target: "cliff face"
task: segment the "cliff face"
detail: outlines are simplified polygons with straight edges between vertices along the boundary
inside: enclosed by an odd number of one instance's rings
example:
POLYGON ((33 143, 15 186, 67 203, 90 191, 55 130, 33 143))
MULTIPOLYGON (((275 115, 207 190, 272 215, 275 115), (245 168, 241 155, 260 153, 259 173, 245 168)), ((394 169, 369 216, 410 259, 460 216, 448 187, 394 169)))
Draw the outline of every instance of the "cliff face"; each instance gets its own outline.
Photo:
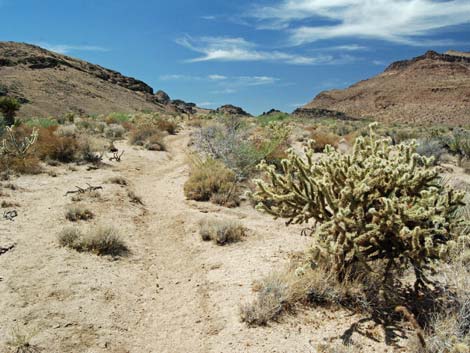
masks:
POLYGON ((194 106, 181 101, 176 104, 162 90, 154 94, 153 88, 142 81, 134 78, 125 76, 118 72, 71 57, 55 53, 33 45, 11 42, 0 42, 0 95, 10 95, 18 98, 23 104, 20 112, 20 116, 39 116, 60 115, 70 111, 92 114, 108 113, 113 111, 130 112, 145 110, 190 113, 194 113, 194 106))
POLYGON ((423 55, 409 60, 394 62, 382 73, 372 78, 357 83, 344 90, 334 90, 322 92, 309 103, 300 109, 326 109, 343 113, 348 116, 360 118, 374 118, 381 121, 391 122, 395 121, 417 123, 440 123, 452 125, 470 124, 470 53, 450 51, 445 54, 440 54, 433 51, 429 51, 423 55))

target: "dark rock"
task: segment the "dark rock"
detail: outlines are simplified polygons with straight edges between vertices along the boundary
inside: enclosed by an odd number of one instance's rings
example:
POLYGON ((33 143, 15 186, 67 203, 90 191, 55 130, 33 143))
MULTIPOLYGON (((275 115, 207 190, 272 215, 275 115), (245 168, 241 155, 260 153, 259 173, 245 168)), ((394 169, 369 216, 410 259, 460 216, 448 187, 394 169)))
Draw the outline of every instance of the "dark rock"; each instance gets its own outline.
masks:
POLYGON ((215 110, 216 115, 217 114, 230 115, 247 116, 252 116, 241 108, 230 104, 228 104, 220 107, 215 110))
POLYGON ((161 104, 166 105, 171 102, 170 96, 165 92, 161 90, 160 90, 156 92, 154 96, 155 97, 155 101, 161 104))
POLYGON ((291 114, 295 117, 310 118, 314 119, 325 118, 334 118, 340 120, 358 120, 357 118, 349 116, 342 112, 332 110, 316 108, 298 108, 291 114))
POLYGON ((283 113, 279 110, 275 109, 270 109, 269 111, 265 112, 262 113, 261 116, 265 116, 274 114, 283 113))

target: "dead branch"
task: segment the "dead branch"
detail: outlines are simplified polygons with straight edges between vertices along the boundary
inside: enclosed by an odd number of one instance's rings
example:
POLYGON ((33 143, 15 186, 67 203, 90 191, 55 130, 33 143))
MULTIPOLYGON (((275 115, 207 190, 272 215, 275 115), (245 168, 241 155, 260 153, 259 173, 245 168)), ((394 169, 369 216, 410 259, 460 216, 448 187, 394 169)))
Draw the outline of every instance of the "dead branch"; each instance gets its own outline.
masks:
POLYGON ((14 221, 14 217, 15 219, 18 215, 18 212, 16 210, 13 210, 9 211, 4 211, 3 218, 7 220, 14 221))
POLYGON ((11 250, 15 247, 16 243, 15 245, 14 243, 10 245, 5 247, 1 246, 0 247, 0 255, 2 255, 7 252, 11 250))
POLYGON ((74 186, 76 187, 76 190, 67 191, 64 196, 66 196, 69 194, 83 194, 87 192, 89 193, 90 192, 103 189, 103 187, 101 186, 93 186, 87 183, 88 187, 86 188, 82 188, 78 186, 74 186))
POLYGON ((110 161, 114 160, 118 162, 122 161, 121 160, 121 158, 125 151, 122 151, 119 155, 118 152, 113 152, 113 157, 110 157, 109 160, 110 161))

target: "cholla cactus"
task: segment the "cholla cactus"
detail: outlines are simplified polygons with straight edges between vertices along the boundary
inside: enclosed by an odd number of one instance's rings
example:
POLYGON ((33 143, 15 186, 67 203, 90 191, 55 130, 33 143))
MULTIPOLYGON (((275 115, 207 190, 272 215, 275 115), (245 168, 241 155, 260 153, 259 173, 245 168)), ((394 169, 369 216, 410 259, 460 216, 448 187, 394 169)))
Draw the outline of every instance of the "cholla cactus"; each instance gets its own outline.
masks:
POLYGON ((12 156, 23 159, 26 157, 31 147, 36 143, 38 136, 37 129, 33 129, 31 135, 22 138, 18 138, 15 134, 14 127, 6 127, 6 136, 3 140, 0 146, 0 156, 12 156))
POLYGON ((457 192, 440 184, 436 169, 431 167, 432 158, 427 158, 415 153, 416 146, 414 142, 392 146, 389 139, 377 139, 371 124, 369 137, 360 137, 356 140, 352 154, 341 154, 328 145, 325 149, 325 156, 317 161, 313 160, 313 141, 305 151, 305 158, 290 150, 288 158, 282 161, 283 173, 276 173, 274 166, 261 163, 260 168, 266 172, 268 182, 257 180, 258 189, 253 196, 258 203, 258 208, 274 216, 288 219, 287 224, 315 221, 318 225, 313 232, 316 242, 312 249, 312 256, 314 261, 324 258, 332 259, 339 274, 344 273, 347 268, 354 263, 360 262, 370 269, 370 263, 377 260, 386 260, 385 278, 389 278, 391 269, 411 264, 415 270, 417 289, 427 282, 423 269, 429 269, 433 261, 443 258, 455 242, 452 230, 455 221, 455 211, 462 203, 463 193, 457 192))

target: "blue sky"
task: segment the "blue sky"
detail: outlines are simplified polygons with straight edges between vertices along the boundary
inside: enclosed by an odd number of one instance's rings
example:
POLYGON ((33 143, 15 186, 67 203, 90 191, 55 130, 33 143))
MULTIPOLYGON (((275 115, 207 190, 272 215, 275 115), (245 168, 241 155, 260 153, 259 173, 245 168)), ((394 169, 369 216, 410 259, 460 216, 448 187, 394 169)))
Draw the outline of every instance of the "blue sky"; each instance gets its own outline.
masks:
POLYGON ((470 51, 470 0, 260 0, 244 1, 174 0, 170 1, 116 0, 0 0, 0 39, 32 43, 113 69, 145 81, 156 90, 163 89, 173 98, 179 98, 211 108, 227 103, 239 105, 255 115, 274 107, 288 112, 307 102, 322 90, 345 87, 381 72, 390 62, 419 55, 430 49, 442 52, 451 49, 470 51))

